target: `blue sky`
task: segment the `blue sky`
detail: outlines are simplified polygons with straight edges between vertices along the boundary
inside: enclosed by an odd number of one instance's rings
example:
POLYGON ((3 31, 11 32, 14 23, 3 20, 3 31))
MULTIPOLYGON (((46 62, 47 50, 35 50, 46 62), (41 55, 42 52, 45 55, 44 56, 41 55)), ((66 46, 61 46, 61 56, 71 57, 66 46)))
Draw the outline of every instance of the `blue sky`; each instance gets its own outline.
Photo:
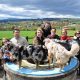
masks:
POLYGON ((80 18, 80 0, 0 0, 0 19, 13 18, 21 18, 19 19, 26 18, 80 18))

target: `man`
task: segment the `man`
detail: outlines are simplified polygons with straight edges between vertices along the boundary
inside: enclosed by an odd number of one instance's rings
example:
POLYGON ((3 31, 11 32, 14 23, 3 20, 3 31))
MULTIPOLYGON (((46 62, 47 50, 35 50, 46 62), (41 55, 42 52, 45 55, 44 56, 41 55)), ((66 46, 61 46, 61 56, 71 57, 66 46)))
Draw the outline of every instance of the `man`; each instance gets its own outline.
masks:
POLYGON ((14 29, 13 32, 14 37, 10 40, 14 46, 19 46, 17 45, 22 46, 28 46, 28 44, 27 40, 23 37, 20 36, 20 30, 18 29, 14 29))
POLYGON ((60 39, 60 38, 56 33, 56 28, 52 28, 51 30, 51 34, 47 36, 49 37, 47 38, 54 39, 60 39))

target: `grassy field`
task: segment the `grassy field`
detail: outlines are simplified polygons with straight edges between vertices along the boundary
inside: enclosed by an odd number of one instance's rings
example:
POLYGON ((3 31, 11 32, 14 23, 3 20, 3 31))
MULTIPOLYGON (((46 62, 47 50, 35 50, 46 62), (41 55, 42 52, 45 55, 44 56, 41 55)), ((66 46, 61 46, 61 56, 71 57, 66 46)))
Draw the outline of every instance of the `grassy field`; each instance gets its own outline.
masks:
MULTIPOLYGON (((29 40, 30 45, 32 42, 32 40, 35 35, 35 31, 21 31, 21 36, 25 36, 24 37, 28 36, 29 40)), ((13 32, 11 31, 0 31, 0 39, 5 38, 9 38, 9 39, 13 37, 13 32)), ((70 36, 74 36, 75 31, 68 30, 68 35, 70 36)), ((61 33, 61 30, 57 30, 57 33, 60 37, 61 33)), ((1 44, 1 39, 0 41, 0 46, 1 44)))
MULTIPOLYGON (((25 37, 28 36, 29 40, 30 45, 32 42, 32 40, 35 35, 35 31, 21 31, 21 36, 25 37)), ((1 44, 1 40, 2 38, 6 38, 11 39, 13 36, 13 32, 11 31, 0 31, 0 46, 1 44)))
MULTIPOLYGON (((13 32, 11 31, 0 31, 0 39, 4 37, 7 38, 12 38, 13 36, 13 32)), ((35 35, 35 31, 21 31, 21 35, 25 37, 27 36, 31 38, 35 35)))

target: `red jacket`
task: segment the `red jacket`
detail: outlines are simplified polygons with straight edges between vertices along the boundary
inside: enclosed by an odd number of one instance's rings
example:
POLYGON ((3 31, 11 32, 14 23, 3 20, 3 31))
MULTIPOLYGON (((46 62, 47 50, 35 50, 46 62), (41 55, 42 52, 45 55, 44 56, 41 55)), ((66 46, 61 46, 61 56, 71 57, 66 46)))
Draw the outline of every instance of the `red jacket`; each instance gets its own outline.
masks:
POLYGON ((60 40, 71 40, 71 37, 69 36, 62 36, 61 35, 60 40))

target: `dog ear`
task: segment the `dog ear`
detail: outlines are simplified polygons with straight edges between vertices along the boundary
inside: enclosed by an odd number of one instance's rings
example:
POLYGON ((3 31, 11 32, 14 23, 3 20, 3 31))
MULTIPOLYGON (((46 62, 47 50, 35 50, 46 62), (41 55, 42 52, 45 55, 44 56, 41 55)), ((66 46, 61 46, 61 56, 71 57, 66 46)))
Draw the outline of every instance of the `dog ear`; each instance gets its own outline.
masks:
POLYGON ((34 51, 37 47, 33 45, 31 45, 32 51, 34 51))
POLYGON ((19 52, 23 52, 22 51, 24 48, 24 46, 20 46, 19 48, 19 52))
POLYGON ((37 45, 33 45, 34 47, 35 50, 38 46, 37 45))

